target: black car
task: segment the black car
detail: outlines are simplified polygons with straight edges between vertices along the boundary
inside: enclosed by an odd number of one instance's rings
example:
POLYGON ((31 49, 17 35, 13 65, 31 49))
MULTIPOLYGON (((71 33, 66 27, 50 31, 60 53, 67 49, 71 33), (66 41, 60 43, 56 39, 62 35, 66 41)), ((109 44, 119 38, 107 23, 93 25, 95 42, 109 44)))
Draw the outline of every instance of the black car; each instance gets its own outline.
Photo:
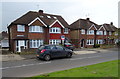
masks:
POLYGON ((47 61, 48 61, 53 58, 64 57, 68 57, 68 58, 72 57, 73 52, 70 50, 62 46, 58 45, 42 45, 44 46, 40 46, 37 51, 37 55, 36 55, 38 59, 43 59, 47 61))
POLYGON ((64 47, 65 47, 73 51, 75 48, 75 46, 73 44, 69 43, 64 43, 64 47))

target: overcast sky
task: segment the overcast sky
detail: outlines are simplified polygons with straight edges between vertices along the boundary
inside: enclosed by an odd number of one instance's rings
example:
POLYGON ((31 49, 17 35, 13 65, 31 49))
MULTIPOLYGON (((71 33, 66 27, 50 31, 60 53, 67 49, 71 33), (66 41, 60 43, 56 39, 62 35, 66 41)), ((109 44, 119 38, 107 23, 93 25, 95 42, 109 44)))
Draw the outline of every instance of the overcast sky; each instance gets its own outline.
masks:
POLYGON ((62 0, 30 0, 25 0, 27 2, 24 2, 24 0, 17 0, 19 1, 17 2, 14 0, 2 0, 0 4, 0 20, 3 20, 0 22, 0 26, 2 26, 2 29, 0 31, 7 30, 6 26, 10 24, 10 23, 18 18, 29 11, 37 11, 41 9, 44 10, 45 13, 60 15, 70 24, 79 19, 79 18, 86 19, 88 16, 90 19, 90 20, 98 24, 108 23, 113 22, 113 23, 117 28, 118 26, 118 4, 119 0, 66 0, 68 1, 62 0))

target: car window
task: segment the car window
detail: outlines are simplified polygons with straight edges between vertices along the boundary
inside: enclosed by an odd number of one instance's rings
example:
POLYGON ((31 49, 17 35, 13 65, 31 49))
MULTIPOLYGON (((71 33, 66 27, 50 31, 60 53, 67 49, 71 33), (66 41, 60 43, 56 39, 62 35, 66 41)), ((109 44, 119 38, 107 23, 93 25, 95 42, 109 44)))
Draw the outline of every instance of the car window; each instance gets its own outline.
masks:
POLYGON ((69 43, 65 43, 65 45, 72 45, 69 43))
POLYGON ((63 50, 64 48, 60 46, 57 46, 55 47, 59 50, 63 50))
POLYGON ((51 49, 50 46, 45 46, 44 50, 45 49, 51 49))
POLYGON ((50 46, 50 49, 56 49, 56 47, 54 46, 50 46))

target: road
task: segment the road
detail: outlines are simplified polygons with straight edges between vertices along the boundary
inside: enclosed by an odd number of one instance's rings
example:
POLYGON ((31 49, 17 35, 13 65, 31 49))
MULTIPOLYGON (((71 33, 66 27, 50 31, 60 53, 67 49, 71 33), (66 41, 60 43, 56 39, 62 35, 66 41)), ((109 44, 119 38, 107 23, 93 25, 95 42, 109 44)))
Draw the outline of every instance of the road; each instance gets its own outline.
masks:
POLYGON ((118 51, 116 50, 117 51, 113 50, 115 51, 110 50, 112 51, 101 52, 92 54, 75 55, 74 54, 72 58, 66 58, 56 59, 49 61, 44 61, 33 59, 25 60, 15 61, 3 62, 2 64, 2 68, 0 68, 1 71, 2 69, 2 73, 3 77, 29 77, 38 75, 46 73, 48 73, 56 71, 68 69, 78 67, 94 64, 107 61, 114 60, 118 59, 118 51))

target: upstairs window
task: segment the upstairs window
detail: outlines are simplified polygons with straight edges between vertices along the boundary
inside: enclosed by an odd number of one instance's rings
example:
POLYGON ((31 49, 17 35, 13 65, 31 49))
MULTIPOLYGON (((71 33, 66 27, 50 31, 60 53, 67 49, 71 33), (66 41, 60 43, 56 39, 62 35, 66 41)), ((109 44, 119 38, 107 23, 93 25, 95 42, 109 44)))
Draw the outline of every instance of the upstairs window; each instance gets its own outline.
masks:
POLYGON ((111 31, 110 33, 109 31, 109 35, 112 35, 111 31))
POLYGON ((25 26, 23 25, 17 25, 17 31, 20 32, 25 32, 25 26))
POLYGON ((39 32, 43 33, 43 27, 39 26, 30 26, 29 28, 29 32, 39 32))
POLYGON ((94 30, 87 30, 87 34, 90 35, 94 35, 94 30))
POLYGON ((97 31, 97 35, 103 35, 103 31, 97 31))
POLYGON ((68 34, 68 28, 64 28, 64 34, 68 34))
POLYGON ((85 34, 85 30, 83 28, 81 31, 81 34, 85 34))
POLYGON ((50 33, 61 33, 61 29, 57 27, 53 27, 49 29, 50 33))

